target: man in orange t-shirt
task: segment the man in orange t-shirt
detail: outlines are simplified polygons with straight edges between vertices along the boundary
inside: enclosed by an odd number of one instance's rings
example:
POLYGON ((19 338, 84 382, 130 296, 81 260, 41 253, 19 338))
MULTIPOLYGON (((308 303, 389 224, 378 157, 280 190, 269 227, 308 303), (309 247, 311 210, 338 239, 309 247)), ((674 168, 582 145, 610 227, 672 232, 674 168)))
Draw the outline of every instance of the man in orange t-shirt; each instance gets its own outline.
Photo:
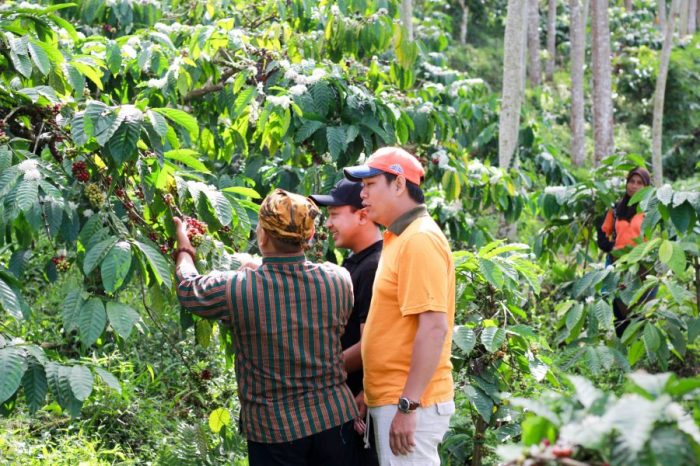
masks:
POLYGON ((364 165, 344 169, 346 177, 354 181, 361 180, 364 186, 361 195, 371 220, 388 228, 384 234, 384 245, 377 270, 369 312, 362 339, 362 356, 364 372, 364 392, 374 429, 380 465, 439 465, 438 445, 449 427, 449 421, 454 411, 454 392, 450 360, 451 340, 455 309, 455 279, 454 264, 448 241, 439 227, 428 214, 420 184, 425 173, 418 160, 403 149, 388 147, 376 151, 364 165))

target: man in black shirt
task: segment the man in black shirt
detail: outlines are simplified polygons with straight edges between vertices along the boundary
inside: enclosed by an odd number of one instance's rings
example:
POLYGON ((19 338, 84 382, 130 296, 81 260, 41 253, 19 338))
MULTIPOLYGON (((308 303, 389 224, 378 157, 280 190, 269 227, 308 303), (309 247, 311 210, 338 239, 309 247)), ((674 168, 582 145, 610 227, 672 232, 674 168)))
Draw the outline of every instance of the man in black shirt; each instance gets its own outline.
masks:
MULTIPOLYGON (((364 396, 362 392, 363 373, 360 346, 361 335, 370 305, 373 284, 382 247, 382 235, 378 225, 370 220, 362 204, 360 193, 363 187, 362 183, 341 179, 327 195, 313 195, 309 197, 317 204, 328 207, 328 218, 326 225, 333 237, 336 247, 351 249, 352 254, 346 258, 342 265, 350 272, 354 291, 354 307, 341 340, 345 367, 348 374, 347 384, 356 398, 362 416, 364 416, 364 396)), ((373 447, 371 451, 361 451, 362 465, 378 464, 373 447)), ((362 446, 358 440, 358 449, 362 446)))

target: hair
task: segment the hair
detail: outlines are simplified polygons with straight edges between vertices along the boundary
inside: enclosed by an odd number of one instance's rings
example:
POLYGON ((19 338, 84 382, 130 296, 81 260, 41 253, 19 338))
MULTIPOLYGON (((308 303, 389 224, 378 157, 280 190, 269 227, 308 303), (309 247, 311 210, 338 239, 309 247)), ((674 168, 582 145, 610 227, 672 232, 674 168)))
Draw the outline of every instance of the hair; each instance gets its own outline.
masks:
MULTIPOLYGON (((637 204, 629 205, 630 195, 629 197, 625 191, 623 198, 614 206, 616 218, 629 221, 637 212, 637 204)), ((642 180, 645 186, 649 186, 651 183, 651 177, 648 171, 643 168, 640 167, 633 169, 627 174, 626 181, 627 183, 635 175, 639 176, 642 180)))
POLYGON ((277 252, 285 254, 289 254, 293 253, 302 252, 306 243, 308 243, 305 241, 285 238, 281 238, 274 235, 267 230, 265 230, 271 243, 277 252))
MULTIPOLYGON (((416 184, 406 179, 406 184, 409 196, 413 201, 419 204, 425 203, 425 196, 421 188, 416 184)), ((392 174, 393 173, 382 172, 387 182, 390 183, 397 179, 398 175, 392 174)))

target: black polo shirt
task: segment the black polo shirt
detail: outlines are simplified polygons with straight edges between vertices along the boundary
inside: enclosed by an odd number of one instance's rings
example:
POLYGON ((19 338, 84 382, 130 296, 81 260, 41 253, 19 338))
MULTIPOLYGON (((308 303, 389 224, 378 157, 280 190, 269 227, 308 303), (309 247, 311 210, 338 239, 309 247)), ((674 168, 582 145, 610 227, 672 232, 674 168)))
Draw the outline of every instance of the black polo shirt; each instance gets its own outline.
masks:
MULTIPOLYGON (((372 294, 372 289, 381 252, 383 241, 380 240, 356 254, 353 254, 346 258, 342 265, 350 272, 354 291, 354 306, 341 341, 343 350, 360 341, 361 337, 360 325, 365 323, 369 311, 372 294)), ((353 394, 357 395, 363 388, 363 373, 361 369, 348 375, 347 383, 353 394)))

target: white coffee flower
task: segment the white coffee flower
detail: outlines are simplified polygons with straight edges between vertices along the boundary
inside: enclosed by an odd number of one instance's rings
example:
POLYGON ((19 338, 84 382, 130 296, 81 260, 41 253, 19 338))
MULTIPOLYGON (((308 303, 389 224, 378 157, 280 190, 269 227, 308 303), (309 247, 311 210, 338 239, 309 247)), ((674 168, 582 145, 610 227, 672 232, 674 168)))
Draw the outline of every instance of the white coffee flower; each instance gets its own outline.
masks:
POLYGON ((294 96, 298 96, 303 94, 307 92, 307 88, 305 85, 301 84, 296 84, 298 85, 293 86, 289 89, 289 93, 294 96))
POLYGON ((585 303, 590 305, 591 304, 593 303, 595 299, 594 298, 593 296, 589 296, 585 298, 585 303))
POLYGON ((56 250, 56 255, 59 256, 67 256, 67 250, 63 248, 56 250))
POLYGON ((68 204, 69 209, 73 210, 77 209, 78 205, 78 204, 72 201, 69 201, 68 204))
POLYGON ((566 190, 567 189, 563 186, 549 186, 545 188, 544 193, 546 194, 550 194, 555 196, 559 196, 565 194, 566 190))
POLYGON ((341 13, 339 7, 335 4, 331 6, 330 11, 333 16, 337 16, 341 13))
POLYGON ((263 95, 265 95, 264 88, 264 83, 260 82, 258 83, 257 83, 256 87, 258 94, 263 95))
POLYGON ((250 105, 249 110, 249 122, 254 125, 255 125, 259 117, 259 103, 255 100, 253 100, 250 105))
POLYGON ((86 218, 90 218, 93 214, 94 216, 94 211, 90 209, 85 209, 83 212, 83 216, 86 218))
POLYGON ((434 111, 434 105, 430 102, 425 102, 416 110, 420 113, 428 114, 434 111))
POLYGON ((290 106, 291 102, 291 98, 288 96, 267 96, 267 100, 270 104, 274 105, 279 106, 286 109, 290 106))
POLYGON ((26 171, 24 174, 24 180, 29 181, 38 181, 42 179, 42 176, 38 169, 33 169, 26 171))
POLYGON ((22 173, 26 173, 29 171, 36 170, 38 166, 38 162, 36 160, 32 159, 28 159, 21 162, 21 163, 17 165, 17 169, 22 173))
POLYGON ((322 159, 324 163, 332 163, 332 157, 330 153, 327 152, 322 155, 322 159))

